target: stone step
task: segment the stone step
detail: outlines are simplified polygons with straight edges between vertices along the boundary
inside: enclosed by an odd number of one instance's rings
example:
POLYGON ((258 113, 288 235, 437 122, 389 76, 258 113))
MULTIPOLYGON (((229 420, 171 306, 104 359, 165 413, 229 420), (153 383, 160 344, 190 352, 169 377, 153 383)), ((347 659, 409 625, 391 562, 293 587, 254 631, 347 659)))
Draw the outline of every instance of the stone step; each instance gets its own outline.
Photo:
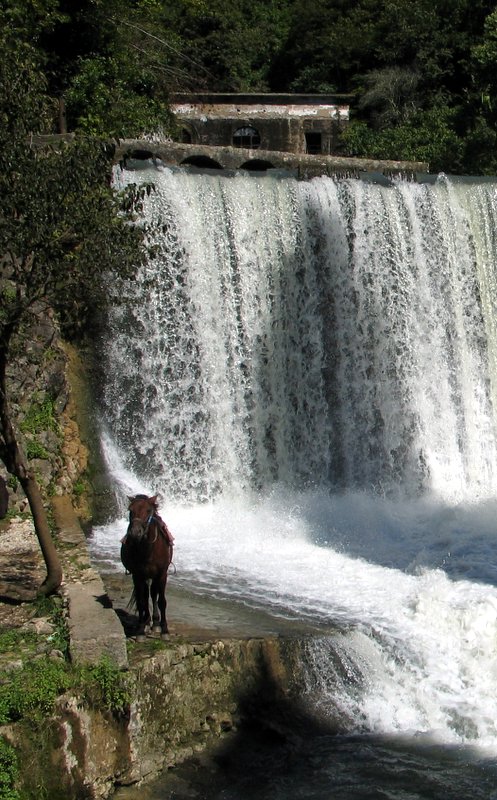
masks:
POLYGON ((55 522, 61 547, 61 558, 65 577, 61 589, 68 602, 70 643, 69 648, 71 660, 76 663, 98 663, 102 657, 107 656, 123 669, 128 667, 128 661, 125 634, 121 623, 114 610, 98 572, 92 567, 84 533, 68 496, 55 496, 52 501, 55 522), (77 561, 80 580, 68 574, 75 559, 77 561))

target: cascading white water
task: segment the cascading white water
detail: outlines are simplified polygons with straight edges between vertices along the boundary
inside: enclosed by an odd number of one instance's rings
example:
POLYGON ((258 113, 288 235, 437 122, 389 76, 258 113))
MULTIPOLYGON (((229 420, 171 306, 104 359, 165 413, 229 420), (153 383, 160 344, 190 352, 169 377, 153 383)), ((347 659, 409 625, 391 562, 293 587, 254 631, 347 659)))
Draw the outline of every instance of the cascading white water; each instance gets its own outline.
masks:
MULTIPOLYGON (((289 178, 201 175, 158 167, 120 174, 119 181, 152 180, 157 187, 145 205, 153 256, 134 282, 122 286, 129 303, 112 311, 102 359, 105 448, 114 480, 130 490, 160 491, 165 499, 164 514, 176 536, 178 568, 190 587, 297 617, 344 625, 343 642, 317 639, 310 647, 309 662, 320 664, 309 684, 315 702, 336 710, 338 701, 351 729, 437 732, 443 740, 479 742, 497 750, 497 675, 493 655, 497 632, 497 573, 493 565, 497 484, 496 422, 497 376, 497 183, 460 183, 442 177, 431 186, 397 181, 389 188, 355 180, 316 179, 304 184, 289 178), (337 696, 337 680, 326 681, 329 647, 345 652, 363 678, 337 696)), ((94 546, 102 558, 117 561, 121 521, 95 531, 94 546)))
POLYGON ((106 356, 108 366, 104 400, 115 438, 127 458, 172 498, 211 499, 222 492, 265 486, 276 481, 295 486, 398 489, 409 494, 429 490, 447 499, 494 497, 497 487, 495 423, 493 404, 497 372, 494 339, 496 293, 492 234, 497 208, 495 185, 459 186, 442 179, 434 186, 398 182, 393 188, 325 178, 301 184, 292 179, 207 177, 165 170, 150 173, 157 186, 148 208, 156 256, 126 292, 133 306, 114 313, 106 356))

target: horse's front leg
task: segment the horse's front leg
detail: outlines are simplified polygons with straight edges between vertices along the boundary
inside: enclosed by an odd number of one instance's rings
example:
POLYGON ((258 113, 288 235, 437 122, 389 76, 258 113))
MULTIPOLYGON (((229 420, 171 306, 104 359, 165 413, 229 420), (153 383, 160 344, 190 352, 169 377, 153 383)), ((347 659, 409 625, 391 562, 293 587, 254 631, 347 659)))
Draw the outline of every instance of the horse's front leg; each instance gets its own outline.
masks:
POLYGON ((148 581, 145 579, 133 576, 136 602, 138 613, 138 627, 136 636, 138 640, 142 640, 145 635, 147 627, 149 627, 151 622, 149 604, 149 590, 148 581))
POLYGON ((153 611, 153 631, 161 633, 162 638, 167 638, 169 634, 166 616, 166 609, 167 603, 165 594, 167 578, 167 572, 152 582, 151 592, 154 610, 153 611))
POLYGON ((152 583, 151 590, 151 596, 153 608, 152 617, 152 631, 156 633, 161 631, 160 624, 160 615, 158 601, 158 591, 154 583, 152 583))

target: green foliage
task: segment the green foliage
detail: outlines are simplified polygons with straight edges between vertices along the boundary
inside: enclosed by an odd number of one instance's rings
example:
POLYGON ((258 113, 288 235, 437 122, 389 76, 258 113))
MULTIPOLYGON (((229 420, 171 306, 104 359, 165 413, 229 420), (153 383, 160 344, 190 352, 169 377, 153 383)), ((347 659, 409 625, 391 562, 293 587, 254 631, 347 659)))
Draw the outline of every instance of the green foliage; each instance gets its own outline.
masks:
POLYGON ((69 669, 64 662, 53 661, 42 658, 25 664, 23 668, 0 675, 0 725, 27 717, 37 720, 53 711, 54 705, 58 696, 69 688, 71 682, 69 669))
POLYGON ((61 12, 59 0, 8 0, 4 4, 2 23, 6 26, 15 30, 17 35, 28 41, 38 42, 41 37, 52 31, 55 27, 66 19, 65 15, 61 12))
POLYGON ((0 737, 0 800, 21 800, 19 793, 15 788, 15 783, 19 774, 19 767, 17 755, 14 749, 4 738, 0 737))
POLYGON ((78 140, 58 147, 41 149, 27 146, 31 132, 46 131, 54 108, 45 93, 46 84, 34 51, 28 44, 9 39, 0 29, 0 40, 8 54, 0 63, 0 251, 8 256, 2 271, 15 291, 0 320, 0 343, 3 331, 18 328, 27 315, 39 309, 41 303, 49 303, 58 310, 66 332, 74 334, 85 327, 93 313, 104 305, 112 291, 112 274, 130 275, 141 259, 141 230, 129 225, 121 205, 122 199, 111 190, 110 182, 112 151, 100 141, 78 140))
POLYGON ((131 701, 131 692, 127 676, 111 661, 107 658, 103 657, 97 665, 86 667, 82 674, 82 688, 86 702, 92 707, 103 708, 118 716, 125 713, 131 701))
POLYGON ((469 174, 497 175, 497 128, 482 114, 474 119, 472 127, 468 131, 465 137, 464 144, 465 148, 463 162, 465 171, 469 174))
POLYGON ((81 475, 73 484, 72 491, 73 489, 73 494, 77 497, 82 497, 88 489, 89 484, 87 478, 81 475))
POLYGON ((19 484, 19 482, 16 476, 12 475, 8 475, 7 480, 7 484, 8 488, 12 490, 14 492, 16 492, 19 484))
MULTIPOLYGON (((34 401, 29 407, 24 418, 21 422, 19 427, 22 432, 34 435, 47 431, 59 432, 59 427, 55 412, 53 400, 47 397, 43 402, 34 401)), ((28 459, 41 459, 48 460, 50 455, 46 448, 39 442, 35 439, 31 438, 26 441, 26 455, 28 459)))
MULTIPOLYGON (((357 119, 374 130, 373 137, 358 129, 347 135, 350 142, 360 142, 362 155, 398 158, 407 151, 420 160, 432 155, 431 169, 494 171, 494 139, 497 128, 497 10, 490 0, 335 0, 210 0, 178 0, 174 3, 144 0, 8 0, 0 14, 0 29, 4 58, 0 68, 0 81, 9 113, 0 118, 11 136, 53 130, 56 120, 56 97, 64 96, 70 129, 94 137, 139 136, 145 133, 174 133, 175 126, 168 109, 168 99, 172 91, 258 91, 357 92, 357 119), (427 141, 428 126, 434 123, 432 142, 427 141), (369 141, 374 150, 363 151, 369 141), (441 107, 442 121, 436 121, 441 107)), ((82 240, 62 222, 54 228, 52 244, 70 250, 62 255, 66 271, 71 272, 82 240)), ((33 191, 46 199, 57 187, 49 181, 56 160, 50 156, 46 169, 33 191)), ((57 155, 62 165, 67 158, 83 162, 90 154, 64 152, 57 155)), ((30 227, 36 217, 43 226, 54 214, 50 204, 46 214, 28 214, 30 227)), ((87 194, 76 184, 74 194, 69 188, 66 208, 87 194)), ((0 319, 17 297, 5 295, 6 303, 1 303, 0 319)), ((0 145, 16 163, 17 155, 0 136, 0 145)), ((89 312, 88 303, 77 297, 84 320, 89 312)), ((63 166, 60 179, 66 188, 72 185, 63 166)), ((32 172, 41 170, 40 159, 35 157, 32 172)), ((64 201, 55 191, 54 199, 63 209, 64 201)), ((17 217, 19 233, 23 234, 22 216, 17 217)))
POLYGON ((16 304, 16 293, 15 286, 6 280, 3 285, 0 285, 0 322, 6 321, 9 317, 9 309, 16 304))
MULTIPOLYGON (((13 357, 13 342, 21 346, 30 323, 47 313, 47 308, 55 309, 66 336, 76 337, 86 330, 97 313, 111 300, 117 276, 130 277, 143 258, 143 230, 130 224, 131 215, 123 210, 122 200, 112 189, 112 150, 107 143, 86 139, 74 140, 50 147, 34 142, 34 137, 52 132, 58 105, 48 91, 50 70, 56 67, 56 57, 49 68, 50 55, 39 46, 43 36, 53 36, 64 15, 51 13, 57 6, 46 0, 29 2, 23 6, 30 25, 36 21, 38 11, 50 12, 50 24, 40 26, 40 34, 30 41, 18 0, 7 0, 0 9, 0 44, 3 57, 0 61, 0 290, 5 299, 0 316, 0 456, 8 471, 20 479, 29 502, 47 569, 47 577, 40 588, 43 593, 53 592, 61 584, 62 570, 50 533, 34 474, 30 473, 10 408, 8 366, 13 357)), ((45 454, 32 445, 31 456, 45 454)), ((128 194, 139 198, 139 193, 130 190, 128 194)), ((131 196, 132 211, 136 207, 131 196)))
MULTIPOLYGON (((357 120, 366 123, 375 133, 370 137, 360 130, 348 134, 350 141, 371 142, 373 149, 362 153, 371 157, 400 158, 404 152, 423 160, 431 154, 431 169, 486 171, 494 169, 493 140, 497 125, 497 68, 497 11, 490 0, 367 0, 230 0, 179 0, 175 3, 146 0, 7 0, 0 19, 5 56, 0 77, 12 110, 10 125, 25 133, 53 129, 56 116, 56 96, 64 96, 70 129, 95 137, 174 133, 175 126, 168 109, 168 99, 172 91, 289 91, 357 93, 357 120), (434 125, 432 142, 426 140, 432 121, 434 125), (437 123, 438 107, 443 109, 441 122, 437 123), (423 130, 417 135, 415 128, 420 123, 423 130)), ((53 239, 70 247, 64 224, 53 239)), ((84 319, 88 312, 84 299, 78 298, 84 319)), ((62 171, 61 179, 66 187, 71 185, 62 171)), ((72 269, 71 258, 64 258, 67 269, 72 269)), ((49 192, 47 175, 40 177, 49 192)), ((78 250, 74 239, 73 257, 78 250)))
POLYGON ((155 638, 147 638, 145 642, 138 643, 131 639, 127 639, 126 644, 128 652, 131 656, 137 650, 140 654, 144 654, 148 656, 152 656, 162 651, 167 648, 167 642, 161 639, 155 638))
POLYGON ((0 725, 23 719, 37 725, 54 711, 56 700, 63 693, 69 691, 80 697, 87 706, 109 712, 117 716, 126 714, 131 698, 131 694, 128 676, 108 659, 104 658, 96 665, 75 667, 64 661, 53 661, 42 657, 25 663, 22 668, 0 673, 0 725))
MULTIPOLYGON (((112 58, 100 56, 80 60, 78 73, 73 79, 65 94, 69 117, 75 129, 87 135, 98 137, 137 137, 158 132, 167 133, 172 127, 172 118, 166 104, 142 91, 130 91, 131 78, 126 78, 124 66, 112 58)), ((146 81, 141 81, 142 87, 146 81)))
POLYGON ((419 91, 420 76, 414 70, 395 67, 386 67, 380 70, 374 70, 365 75, 363 81, 365 87, 358 103, 358 108, 368 113, 376 128, 386 128, 404 123, 418 110, 421 102, 419 91))
POLYGON ((482 72, 486 74, 489 79, 495 80, 495 67, 497 63, 497 9, 488 15, 485 21, 483 37, 479 43, 475 44, 472 50, 472 54, 474 61, 479 67, 482 72))
POLYGON ((59 427, 55 413, 54 402, 50 397, 41 402, 34 401, 29 407, 23 420, 20 425, 22 431, 34 434, 49 430, 57 432, 59 427))
POLYGON ((296 0, 291 6, 291 21, 288 36, 272 66, 271 79, 276 88, 281 91, 313 92, 318 87, 328 86, 339 92, 350 92, 350 77, 376 66, 373 58, 375 25, 378 15, 378 3, 367 0, 360 2, 350 3, 345 0, 320 0, 310 3, 305 0, 296 0))
POLYGON ((26 444, 26 457, 30 460, 36 459, 45 460, 49 460, 50 456, 49 452, 39 443, 33 440, 28 440, 26 444))
POLYGON ((464 143, 455 130, 456 114, 451 110, 443 107, 437 110, 421 111, 415 113, 403 124, 393 127, 376 131, 363 122, 352 123, 342 136, 346 154, 353 156, 380 159, 427 161, 431 171, 457 172, 461 170, 464 148, 464 143))
POLYGON ((39 597, 36 603, 36 616, 47 617, 55 628, 48 638, 51 648, 60 651, 65 656, 65 660, 50 660, 43 656, 33 659, 36 649, 43 637, 35 632, 13 629, 0 631, 0 653, 23 661, 22 668, 0 672, 0 725, 22 719, 38 724, 43 718, 52 713, 57 697, 62 693, 70 690, 89 706, 120 715, 126 712, 131 698, 130 694, 129 679, 109 658, 103 657, 98 664, 75 666, 69 662, 69 637, 66 619, 60 598, 54 597, 39 597))
POLYGON ((21 646, 28 645, 35 646, 38 640, 38 635, 34 632, 24 631, 17 628, 0 631, 0 653, 4 653, 4 652, 20 650, 21 646))
POLYGON ((355 92, 357 97, 357 119, 373 130, 369 134, 363 127, 346 133, 347 151, 363 156, 394 159, 411 157, 430 161, 430 168, 457 171, 485 172, 494 161, 491 132, 497 130, 497 106, 491 110, 497 90, 497 14, 494 3, 482 0, 384 0, 380 3, 375 0, 317 0, 313 3, 296 0, 291 6, 290 30, 271 67, 271 87, 279 90, 355 92), (481 125, 482 117, 490 130, 481 125))
MULTIPOLYGON (((9 658, 21 659, 23 664, 22 668, 0 672, 0 725, 23 718, 28 718, 35 721, 52 711, 57 696, 75 683, 68 662, 48 660, 43 654, 36 657, 37 649, 47 638, 35 632, 15 628, 0 631, 0 654, 9 658)), ((60 650, 67 658, 68 652, 68 634, 66 622, 59 598, 41 598, 37 601, 36 610, 37 616, 48 617, 55 630, 48 638, 51 649, 60 650)))
POLYGON ((52 648, 59 651, 65 656, 66 660, 69 658, 69 635, 66 617, 59 597, 49 596, 51 597, 39 597, 36 601, 36 616, 41 617, 46 616, 54 627, 54 631, 49 637, 52 648))

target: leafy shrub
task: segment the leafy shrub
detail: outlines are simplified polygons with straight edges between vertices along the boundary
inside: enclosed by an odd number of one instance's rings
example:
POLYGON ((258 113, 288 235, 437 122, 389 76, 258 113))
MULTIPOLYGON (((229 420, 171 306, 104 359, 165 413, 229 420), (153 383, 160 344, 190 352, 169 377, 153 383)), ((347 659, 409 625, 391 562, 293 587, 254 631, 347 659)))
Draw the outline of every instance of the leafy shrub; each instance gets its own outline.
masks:
POLYGON ((53 712, 57 697, 69 690, 80 696, 88 706, 108 711, 118 716, 125 714, 131 698, 130 689, 127 678, 118 667, 108 659, 104 658, 96 665, 75 668, 66 662, 39 659, 25 665, 22 669, 0 673, 0 725, 24 719, 37 723, 53 712))
POLYGON ((403 160, 428 162, 430 171, 435 172, 442 170, 449 172, 460 172, 463 149, 463 141, 455 131, 456 113, 445 106, 439 108, 415 112, 405 123, 378 130, 371 129, 365 122, 354 122, 343 132, 343 141, 347 154, 365 158, 403 160))
POLYGON ((37 719, 51 712, 58 696, 69 688, 71 684, 69 671, 65 663, 51 661, 44 659, 39 659, 25 665, 22 669, 0 674, 0 724, 5 724, 26 717, 37 719))
POLYGON ((84 697, 90 706, 103 708, 117 715, 124 714, 131 700, 131 696, 129 683, 125 675, 116 664, 104 656, 97 665, 84 668, 82 679, 84 697))
POLYGON ((67 660, 69 655, 69 634, 65 615, 61 603, 60 599, 53 596, 37 598, 36 611, 38 617, 48 617, 50 622, 54 627, 54 631, 50 637, 50 641, 53 648, 62 652, 67 660))
POLYGON ((45 447, 36 441, 31 440, 27 442, 26 449, 26 454, 28 459, 40 459, 47 460, 51 457, 45 447))
POLYGON ((17 756, 13 747, 4 739, 0 737, 0 800, 20 800, 18 791, 14 787, 19 771, 17 756))
POLYGON ((58 425, 55 413, 54 402, 50 397, 41 402, 36 402, 32 403, 20 425, 21 430, 25 433, 29 433, 34 434, 49 430, 58 431, 58 425))

